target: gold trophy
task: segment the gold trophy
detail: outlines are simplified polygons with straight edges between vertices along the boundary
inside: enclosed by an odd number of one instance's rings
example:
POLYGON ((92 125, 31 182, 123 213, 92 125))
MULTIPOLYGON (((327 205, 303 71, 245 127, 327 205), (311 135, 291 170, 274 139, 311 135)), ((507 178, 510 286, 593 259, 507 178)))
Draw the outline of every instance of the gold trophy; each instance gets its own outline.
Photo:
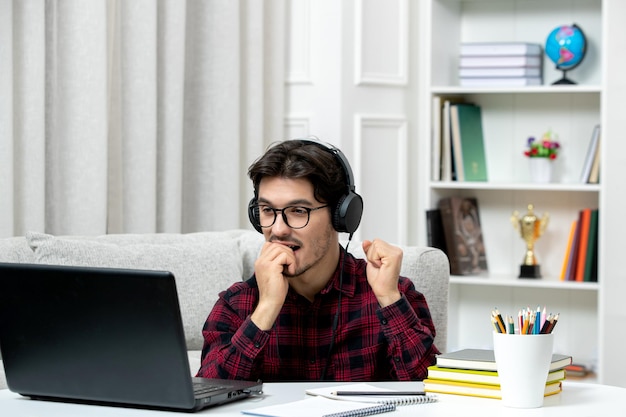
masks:
POLYGON ((514 211, 511 217, 511 221, 515 230, 519 231, 522 238, 526 244, 526 252, 523 263, 520 267, 520 273, 519 278, 541 278, 540 266, 537 262, 534 251, 534 246, 536 242, 543 234, 547 226, 549 220, 549 216, 546 212, 540 219, 534 213, 534 208, 533 204, 528 204, 528 211, 521 219, 518 212, 514 211))

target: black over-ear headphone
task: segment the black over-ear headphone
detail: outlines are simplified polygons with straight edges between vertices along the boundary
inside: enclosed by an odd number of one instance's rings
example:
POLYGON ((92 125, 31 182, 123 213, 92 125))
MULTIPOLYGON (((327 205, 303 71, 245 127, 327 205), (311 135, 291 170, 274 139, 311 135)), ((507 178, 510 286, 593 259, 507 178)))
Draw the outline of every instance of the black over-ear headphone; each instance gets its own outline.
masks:
MULTIPOLYGON (((363 201, 361 196, 355 192, 354 178, 351 168, 345 155, 337 148, 330 144, 308 138, 298 139, 299 140, 308 142, 317 146, 332 154, 343 169, 346 180, 346 191, 343 196, 339 199, 337 206, 332 210, 332 221, 335 231, 349 233, 351 236, 357 229, 361 220, 363 209, 363 201)), ((259 215, 257 206, 257 195, 250 202, 248 208, 249 219, 253 226, 258 232, 262 233, 262 229, 259 224, 259 215)))

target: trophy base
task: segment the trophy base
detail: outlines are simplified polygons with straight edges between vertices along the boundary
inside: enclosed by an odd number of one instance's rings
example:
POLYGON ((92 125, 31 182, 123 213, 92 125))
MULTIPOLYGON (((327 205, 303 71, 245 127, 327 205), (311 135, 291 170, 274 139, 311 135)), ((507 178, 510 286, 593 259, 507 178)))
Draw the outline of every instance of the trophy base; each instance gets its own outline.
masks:
POLYGON ((540 265, 520 265, 520 273, 519 278, 530 278, 532 279, 541 278, 540 267, 540 265))

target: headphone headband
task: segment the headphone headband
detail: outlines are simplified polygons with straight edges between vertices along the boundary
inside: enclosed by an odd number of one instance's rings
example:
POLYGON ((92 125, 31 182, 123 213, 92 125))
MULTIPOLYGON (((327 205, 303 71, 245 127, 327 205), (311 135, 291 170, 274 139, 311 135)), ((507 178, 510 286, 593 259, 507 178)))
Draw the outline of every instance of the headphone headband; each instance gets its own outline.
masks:
MULTIPOLYGON (((340 198, 336 207, 332 209, 332 219, 333 227, 339 232, 344 232, 349 233, 351 237, 358 227, 361 220, 363 209, 363 204, 362 197, 355 192, 355 187, 353 174, 349 162, 341 150, 330 144, 320 141, 315 136, 311 136, 306 138, 299 138, 294 140, 310 143, 317 146, 333 155, 335 159, 341 167, 346 180, 346 193, 340 198)), ((263 233, 258 221, 259 217, 258 209, 254 209, 257 203, 256 195, 250 202, 248 208, 249 219, 256 230, 263 233)))
POLYGON ((309 143, 317 145, 326 150, 335 156, 335 158, 342 168, 343 171, 346 178, 346 183, 348 191, 355 191, 355 185, 353 173, 350 165, 347 159, 341 150, 329 143, 320 141, 315 137, 311 136, 312 137, 294 139, 301 141, 305 141, 309 143))

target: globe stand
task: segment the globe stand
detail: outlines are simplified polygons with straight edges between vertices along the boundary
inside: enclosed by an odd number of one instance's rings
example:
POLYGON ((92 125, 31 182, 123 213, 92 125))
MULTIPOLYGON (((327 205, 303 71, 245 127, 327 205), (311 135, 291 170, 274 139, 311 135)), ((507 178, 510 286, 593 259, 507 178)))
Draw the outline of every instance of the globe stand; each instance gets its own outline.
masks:
POLYGON ((565 70, 561 70, 563 74, 562 78, 552 83, 552 85, 573 85, 577 84, 577 83, 567 78, 566 75, 567 71, 565 70))

